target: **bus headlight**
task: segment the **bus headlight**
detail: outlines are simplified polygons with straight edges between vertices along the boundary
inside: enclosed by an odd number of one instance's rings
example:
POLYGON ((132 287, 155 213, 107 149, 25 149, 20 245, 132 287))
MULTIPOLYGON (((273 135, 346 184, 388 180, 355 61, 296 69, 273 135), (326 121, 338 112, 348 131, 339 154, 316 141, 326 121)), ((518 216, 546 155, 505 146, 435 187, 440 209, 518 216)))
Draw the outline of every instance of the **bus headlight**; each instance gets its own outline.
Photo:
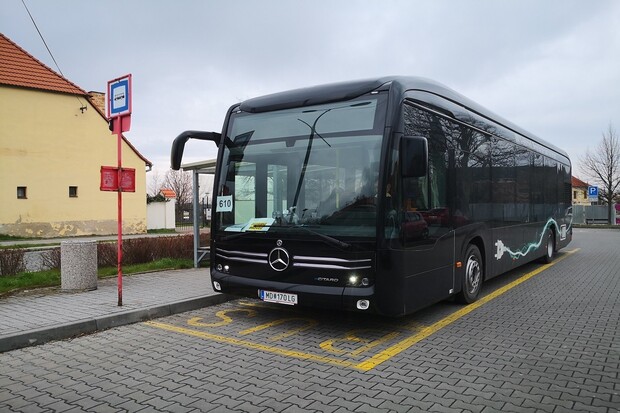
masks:
POLYGON ((214 281, 213 284, 214 290, 219 291, 221 291, 221 286, 219 282, 218 281, 214 281))
POLYGON ((358 300, 357 303, 357 309, 362 310, 366 310, 369 308, 370 304, 369 300, 358 300))
POLYGON ((360 278, 360 276, 353 274, 348 277, 348 282, 347 280, 348 285, 353 286, 361 286, 365 287, 369 285, 370 284, 370 280, 366 277, 360 278))

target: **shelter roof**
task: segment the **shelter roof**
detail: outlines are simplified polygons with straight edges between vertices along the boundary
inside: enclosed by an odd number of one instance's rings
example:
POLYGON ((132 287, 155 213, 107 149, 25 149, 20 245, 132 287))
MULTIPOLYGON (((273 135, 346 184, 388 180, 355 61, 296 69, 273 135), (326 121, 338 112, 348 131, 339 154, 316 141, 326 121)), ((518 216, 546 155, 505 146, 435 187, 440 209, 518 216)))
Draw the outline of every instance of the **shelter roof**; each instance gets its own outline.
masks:
POLYGON ((190 163, 182 164, 181 167, 184 171, 197 171, 197 173, 208 174, 214 174, 217 161, 216 159, 208 160, 190 163))

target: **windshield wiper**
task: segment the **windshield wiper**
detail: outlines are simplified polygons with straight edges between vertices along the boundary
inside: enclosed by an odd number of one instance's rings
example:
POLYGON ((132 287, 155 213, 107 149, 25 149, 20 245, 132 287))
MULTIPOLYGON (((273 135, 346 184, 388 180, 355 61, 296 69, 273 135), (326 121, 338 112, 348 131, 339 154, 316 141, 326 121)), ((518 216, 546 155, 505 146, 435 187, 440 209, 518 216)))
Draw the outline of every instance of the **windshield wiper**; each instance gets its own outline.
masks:
MULTIPOLYGON (((312 125, 299 118, 298 120, 310 128, 310 134, 308 137, 308 145, 306 151, 305 157, 303 162, 292 205, 292 212, 297 209, 299 198, 304 180, 310 156, 313 142, 315 136, 319 136, 330 148, 331 146, 317 131, 317 124, 322 117, 334 109, 341 109, 349 107, 358 107, 370 104, 371 102, 367 101, 338 107, 333 107, 325 110, 313 121, 312 125)), ((306 112, 314 112, 314 110, 305 111, 306 112)), ((291 215, 292 220, 293 215, 291 215)))
MULTIPOLYGON (((296 119, 299 121, 303 123, 311 129, 311 131, 315 131, 313 133, 320 138, 321 138, 326 145, 331 148, 331 146, 325 139, 325 138, 316 131, 315 126, 311 125, 305 121, 301 119, 296 119)), ((316 120, 315 123, 316 125, 316 120)))
MULTIPOLYGON (((312 126, 300 119, 299 120, 310 128, 310 134, 308 138, 308 144, 305 156, 294 196, 292 207, 294 212, 296 210, 305 176, 311 152, 314 136, 317 134, 316 129, 317 124, 321 117, 332 110, 331 108, 324 111, 315 119, 312 126)), ((322 136, 321 139, 324 140, 322 136)), ((292 214, 291 217, 292 220, 292 214)))
POLYGON ((291 225, 289 226, 278 226, 278 228, 282 228, 301 229, 311 234, 315 235, 331 244, 340 248, 350 248, 351 244, 339 240, 335 238, 321 233, 313 230, 308 227, 304 225, 291 225))
MULTIPOLYGON (((315 235, 330 244, 340 248, 350 248, 351 244, 339 240, 335 238, 321 233, 313 230, 308 227, 304 225, 270 225, 264 227, 283 229, 301 229, 311 234, 315 235)), ((248 234, 256 234, 260 233, 264 234, 268 233, 265 231, 245 231, 225 236, 220 240, 224 241, 228 241, 242 237, 248 234)))
POLYGON ((237 232, 233 234, 225 236, 220 240, 224 241, 228 241, 242 237, 249 234, 256 234, 260 233, 264 234, 267 232, 261 231, 245 231, 241 232, 237 232))

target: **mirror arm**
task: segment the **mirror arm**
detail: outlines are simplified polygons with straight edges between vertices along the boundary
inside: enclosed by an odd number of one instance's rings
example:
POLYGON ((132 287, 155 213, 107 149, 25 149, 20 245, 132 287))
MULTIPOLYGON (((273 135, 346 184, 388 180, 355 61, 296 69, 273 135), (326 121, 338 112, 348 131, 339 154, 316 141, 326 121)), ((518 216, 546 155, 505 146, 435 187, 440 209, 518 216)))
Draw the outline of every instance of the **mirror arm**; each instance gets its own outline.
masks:
POLYGON ((181 162, 185 145, 189 139, 208 140, 213 141, 218 147, 221 140, 221 133, 190 130, 183 132, 176 137, 173 142, 171 152, 171 169, 175 170, 179 170, 181 166, 181 162))

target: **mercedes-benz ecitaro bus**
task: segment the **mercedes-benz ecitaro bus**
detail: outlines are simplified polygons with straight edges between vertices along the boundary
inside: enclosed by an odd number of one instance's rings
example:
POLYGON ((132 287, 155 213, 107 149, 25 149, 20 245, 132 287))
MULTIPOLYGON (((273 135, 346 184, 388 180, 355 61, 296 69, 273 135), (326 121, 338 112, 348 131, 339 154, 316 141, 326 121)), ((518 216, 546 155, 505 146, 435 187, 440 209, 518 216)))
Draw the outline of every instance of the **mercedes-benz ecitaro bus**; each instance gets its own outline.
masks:
POLYGON ((210 271, 214 290, 282 304, 376 313, 397 317, 453 296, 464 304, 476 301, 484 281, 536 259, 548 262, 571 241, 571 163, 566 153, 437 82, 415 77, 387 77, 317 86, 258 97, 234 105, 228 110, 221 133, 188 131, 178 136, 172 147, 172 168, 179 169, 185 142, 190 138, 213 140, 219 148, 214 182, 210 254, 210 271))

